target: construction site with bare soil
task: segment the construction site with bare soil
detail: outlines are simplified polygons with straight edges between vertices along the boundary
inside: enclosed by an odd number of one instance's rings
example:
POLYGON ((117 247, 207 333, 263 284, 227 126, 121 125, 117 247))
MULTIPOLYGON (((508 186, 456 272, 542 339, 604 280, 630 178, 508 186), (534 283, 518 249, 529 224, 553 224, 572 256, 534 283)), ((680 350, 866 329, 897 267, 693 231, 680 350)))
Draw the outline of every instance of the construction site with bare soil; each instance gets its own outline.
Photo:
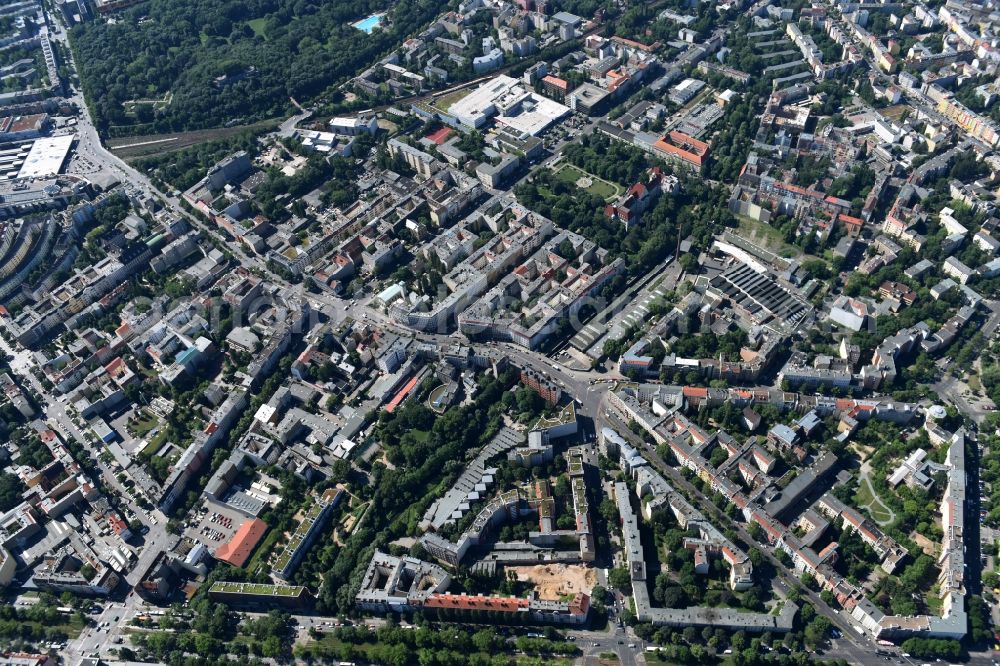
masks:
POLYGON ((540 599, 557 601, 581 592, 589 595, 597 583, 597 574, 595 569, 590 566, 555 563, 549 564, 526 566, 511 566, 505 567, 506 571, 514 573, 519 581, 529 582, 534 585, 540 599))

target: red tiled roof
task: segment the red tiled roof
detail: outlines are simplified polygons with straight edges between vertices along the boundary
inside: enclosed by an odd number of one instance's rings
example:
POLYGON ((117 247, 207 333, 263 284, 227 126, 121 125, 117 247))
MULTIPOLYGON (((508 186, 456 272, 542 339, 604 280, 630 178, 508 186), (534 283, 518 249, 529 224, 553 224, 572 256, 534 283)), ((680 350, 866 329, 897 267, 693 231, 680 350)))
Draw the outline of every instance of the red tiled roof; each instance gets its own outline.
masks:
POLYGON ((33 114, 17 117, 13 117, 8 131, 12 133, 22 132, 28 130, 36 128, 45 115, 43 114, 33 114))
MULTIPOLYGON (((703 443, 708 440, 709 436, 698 428, 692 425, 688 430, 692 438, 699 442, 699 443, 703 443)), ((707 397, 707 390, 706 395, 707 397)))
POLYGON ((609 82, 607 87, 609 92, 614 92, 631 78, 629 76, 617 71, 612 71, 608 73, 609 82))
POLYGON ((856 404, 854 400, 846 398, 840 398, 836 400, 836 408, 839 410, 844 411, 849 409, 855 406, 856 404))
POLYGON ((391 414, 405 398, 417 383, 417 377, 412 377, 397 394, 393 398, 387 406, 386 411, 391 414))
POLYGON ((430 608, 450 608, 468 610, 515 612, 529 607, 529 600, 511 597, 485 597, 448 594, 433 594, 424 602, 424 606, 430 608))
POLYGON ((646 45, 633 40, 616 36, 611 38, 618 43, 644 51, 649 52, 659 45, 659 41, 652 45, 646 45))
POLYGON ((700 167, 709 151, 709 145, 692 137, 677 131, 671 131, 668 135, 660 139, 653 144, 654 148, 668 154, 673 155, 685 161, 700 167))
POLYGON ((689 457, 685 446, 679 442, 671 441, 671 447, 674 452, 676 457, 680 460, 685 460, 689 457))
POLYGON ((543 82, 558 88, 564 91, 568 90, 568 83, 566 80, 550 75, 546 75, 542 80, 543 82))
POLYGON ((241 567, 245 564, 253 550, 259 542, 268 528, 267 524, 259 518, 247 521, 242 524, 231 539, 217 548, 214 554, 215 559, 226 562, 237 567, 241 567))
POLYGON ((119 535, 129 527, 122 518, 115 514, 110 514, 108 517, 108 521, 109 525, 114 532, 119 535))
POLYGON ((804 196, 815 198, 820 198, 823 196, 814 190, 810 190, 793 184, 780 181, 777 181, 773 184, 778 188, 804 196))

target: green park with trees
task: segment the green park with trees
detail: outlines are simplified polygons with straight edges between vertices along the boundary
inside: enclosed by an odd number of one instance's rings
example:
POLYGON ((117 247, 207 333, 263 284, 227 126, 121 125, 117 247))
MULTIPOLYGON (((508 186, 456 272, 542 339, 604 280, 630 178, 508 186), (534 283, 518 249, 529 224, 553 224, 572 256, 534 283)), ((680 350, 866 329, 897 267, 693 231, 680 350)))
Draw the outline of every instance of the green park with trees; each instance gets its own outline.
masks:
POLYGON ((375 0, 354 0, 334 3, 311 0, 153 0, 123 11, 115 22, 95 21, 76 24, 69 34, 85 92, 99 131, 116 135, 170 132, 242 124, 291 113, 293 99, 302 103, 316 99, 381 56, 405 38, 431 21, 441 10, 440 4, 421 0, 402 0, 392 5, 387 26, 368 35, 350 24, 386 7, 375 0), (233 81, 220 85, 218 77, 229 76, 233 81), (163 103, 128 103, 169 99, 163 103))

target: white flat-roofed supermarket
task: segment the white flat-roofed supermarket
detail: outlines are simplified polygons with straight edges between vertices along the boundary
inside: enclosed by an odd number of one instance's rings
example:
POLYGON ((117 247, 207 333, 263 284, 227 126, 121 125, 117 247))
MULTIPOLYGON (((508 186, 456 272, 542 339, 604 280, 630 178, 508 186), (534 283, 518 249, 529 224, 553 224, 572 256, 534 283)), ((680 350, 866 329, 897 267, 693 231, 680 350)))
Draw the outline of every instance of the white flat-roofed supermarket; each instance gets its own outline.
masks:
POLYGON ((520 80, 505 75, 501 75, 484 83, 478 88, 449 107, 448 112, 461 123, 472 128, 480 128, 495 116, 498 123, 511 127, 533 136, 538 134, 551 124, 569 113, 569 108, 540 95, 520 84, 520 80))
POLYGON ((18 174, 17 178, 31 178, 55 175, 59 173, 75 139, 75 135, 62 135, 58 136, 38 138, 33 144, 18 174))
POLYGON ((489 118, 498 113, 497 102, 511 91, 518 84, 517 80, 505 75, 501 75, 484 83, 475 90, 450 106, 448 111, 461 122, 470 127, 477 128, 486 123, 489 118))
POLYGON ((497 125, 505 125, 531 136, 538 135, 551 125, 570 113, 570 109, 562 104, 533 93, 530 97, 521 103, 518 114, 509 116, 503 115, 496 117, 497 125))

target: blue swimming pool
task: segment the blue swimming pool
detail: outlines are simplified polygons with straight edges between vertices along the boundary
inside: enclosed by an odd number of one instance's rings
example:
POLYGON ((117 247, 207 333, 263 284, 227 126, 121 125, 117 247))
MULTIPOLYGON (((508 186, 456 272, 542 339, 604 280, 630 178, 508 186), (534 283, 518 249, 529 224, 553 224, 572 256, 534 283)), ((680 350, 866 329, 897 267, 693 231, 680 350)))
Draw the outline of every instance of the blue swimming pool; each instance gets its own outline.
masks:
POLYGON ((366 33, 371 34, 375 28, 382 22, 382 16, 378 14, 374 14, 366 18, 353 24, 354 27, 366 33))

